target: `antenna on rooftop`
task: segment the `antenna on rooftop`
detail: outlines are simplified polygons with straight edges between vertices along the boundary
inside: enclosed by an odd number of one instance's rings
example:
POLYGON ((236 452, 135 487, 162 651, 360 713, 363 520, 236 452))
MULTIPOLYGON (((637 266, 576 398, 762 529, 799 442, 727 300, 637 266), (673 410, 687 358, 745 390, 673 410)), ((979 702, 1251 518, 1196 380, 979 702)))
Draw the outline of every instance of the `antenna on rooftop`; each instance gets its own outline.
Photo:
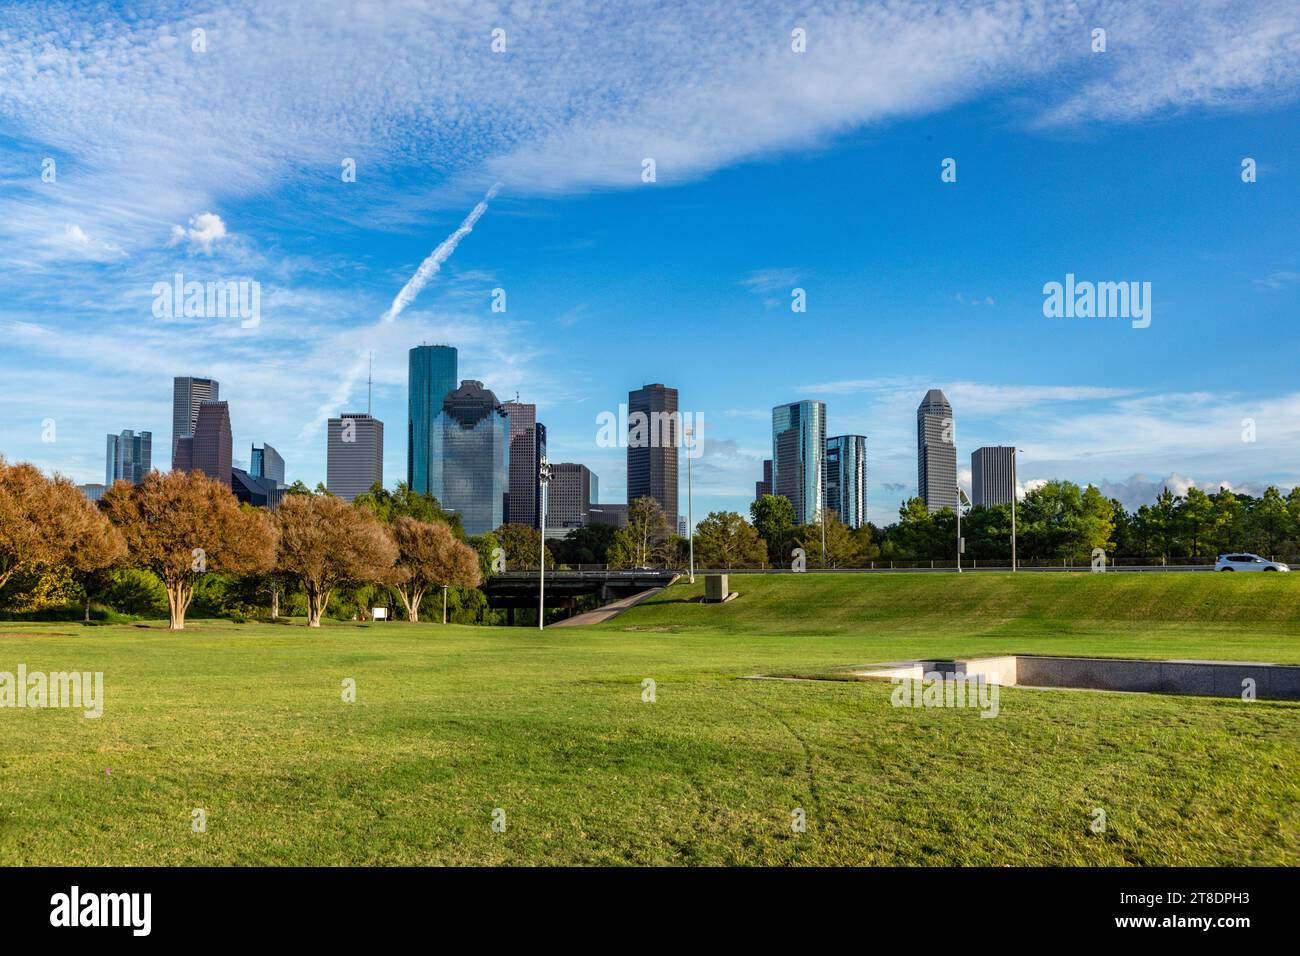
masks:
POLYGON ((368 390, 367 411, 368 415, 372 414, 372 398, 373 376, 373 350, 369 354, 368 390))

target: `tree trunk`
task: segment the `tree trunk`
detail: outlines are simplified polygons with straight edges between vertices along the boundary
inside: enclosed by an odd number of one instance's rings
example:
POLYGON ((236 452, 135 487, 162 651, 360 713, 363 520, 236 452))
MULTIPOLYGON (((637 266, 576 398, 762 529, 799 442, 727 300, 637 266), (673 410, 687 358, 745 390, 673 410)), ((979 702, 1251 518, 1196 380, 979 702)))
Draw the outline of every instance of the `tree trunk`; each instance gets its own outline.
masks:
POLYGON ((412 590, 412 597, 409 609, 409 621, 415 623, 419 623, 419 610, 425 591, 421 588, 417 588, 412 590))
POLYGON ((279 613, 280 592, 278 587, 272 589, 272 594, 271 617, 273 621, 278 619, 279 613))
POLYGON ((90 596, 88 591, 86 594, 84 606, 84 615, 83 619, 84 623, 90 623, 90 596))
POLYGON ((308 588, 308 627, 319 628, 323 612, 328 603, 328 599, 332 589, 312 590, 308 588))
POLYGON ((185 598, 185 585, 180 583, 165 584, 168 597, 169 609, 169 630, 176 631, 183 630, 185 623, 185 614, 189 603, 185 598))

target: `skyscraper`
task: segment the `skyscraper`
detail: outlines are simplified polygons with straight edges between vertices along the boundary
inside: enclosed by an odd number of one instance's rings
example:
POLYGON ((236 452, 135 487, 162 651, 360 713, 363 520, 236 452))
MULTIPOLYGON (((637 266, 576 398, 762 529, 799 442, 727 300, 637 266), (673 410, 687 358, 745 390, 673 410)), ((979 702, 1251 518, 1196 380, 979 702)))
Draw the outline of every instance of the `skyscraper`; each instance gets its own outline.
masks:
POLYGON ((825 497, 826 471, 826 406, 821 401, 802 401, 774 407, 772 414, 773 456, 772 477, 773 494, 786 496, 794 505, 796 524, 819 522, 825 497))
POLYGON ((755 501, 767 495, 773 494, 772 476, 772 470, 773 464, 771 459, 767 459, 763 461, 763 478, 755 483, 755 501))
POLYGON ((466 534, 477 535, 494 530, 504 522, 506 500, 509 489, 509 421, 506 411, 494 394, 479 381, 467 380, 446 395, 433 432, 432 457, 440 466, 431 472, 431 490, 443 507, 459 513, 466 534))
POLYGON ((412 490, 421 493, 431 493, 434 472, 441 466, 434 456, 433 432, 446 395, 458 386, 458 352, 455 347, 422 345, 410 349, 408 361, 408 458, 407 481, 412 490))
POLYGON ((536 422, 536 405, 516 402, 507 402, 503 405, 509 421, 509 492, 506 522, 538 527, 540 508, 540 487, 539 476, 540 462, 545 453, 545 426, 536 422))
MULTIPOLYGON (((190 470, 193 466, 191 457, 184 458, 179 464, 177 458, 177 444, 180 439, 192 437, 197 424, 200 405, 205 401, 219 401, 219 383, 213 379, 190 377, 174 377, 172 437, 170 446, 173 470, 190 470)), ((182 454, 189 457, 191 451, 187 449, 182 454)))
POLYGON ((639 498, 649 496, 658 501, 670 526, 675 528, 678 511, 678 448, 681 441, 681 423, 678 408, 678 390, 657 383, 629 392, 628 410, 627 465, 627 499, 629 506, 639 498))
POLYGON ((930 389, 917 409, 918 493, 932 514, 946 507, 956 512, 958 502, 956 461, 955 426, 952 408, 942 389, 930 389))
POLYGON ((867 493, 867 476, 866 437, 858 435, 828 437, 826 445, 827 455, 826 506, 837 514, 845 524, 854 529, 861 527, 866 521, 867 493))
POLYGON ((115 481, 124 480, 132 484, 139 484, 152 468, 151 457, 152 434, 147 431, 136 433, 131 430, 125 430, 118 435, 108 434, 106 446, 106 486, 111 487, 115 481))
POLYGON ((360 495, 369 491, 374 484, 383 482, 383 422, 366 413, 344 413, 338 418, 329 419, 327 429, 327 470, 326 487, 330 493, 350 502, 360 495))
POLYGON ((227 486, 231 487, 231 479, 233 444, 228 403, 221 401, 205 401, 200 404, 195 430, 191 440, 192 456, 190 467, 227 486))
POLYGON ((1014 494, 1014 446, 990 446, 977 449, 971 456, 972 482, 972 505, 985 506, 1011 502, 1014 494))
POLYGON ((562 538, 572 529, 584 526, 588 523, 591 506, 596 503, 592 497, 597 477, 584 465, 576 463, 557 463, 552 465, 551 479, 548 489, 547 521, 547 538, 562 538))
POLYGON ((253 478, 264 478, 273 482, 278 487, 283 487, 285 483, 285 465, 283 457, 267 442, 261 449, 254 445, 251 448, 250 468, 248 474, 253 478))

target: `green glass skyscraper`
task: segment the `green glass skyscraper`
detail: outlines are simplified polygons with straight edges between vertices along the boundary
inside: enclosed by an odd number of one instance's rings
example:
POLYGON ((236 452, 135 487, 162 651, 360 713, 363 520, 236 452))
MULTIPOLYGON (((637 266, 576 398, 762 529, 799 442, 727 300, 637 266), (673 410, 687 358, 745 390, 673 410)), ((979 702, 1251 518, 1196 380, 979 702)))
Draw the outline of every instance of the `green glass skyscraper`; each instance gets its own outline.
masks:
POLYGON ((444 397, 458 386, 458 353, 455 347, 422 345, 410 349, 408 376, 408 484, 414 492, 433 493, 441 464, 435 458, 437 444, 432 439, 434 424, 442 410, 444 397))

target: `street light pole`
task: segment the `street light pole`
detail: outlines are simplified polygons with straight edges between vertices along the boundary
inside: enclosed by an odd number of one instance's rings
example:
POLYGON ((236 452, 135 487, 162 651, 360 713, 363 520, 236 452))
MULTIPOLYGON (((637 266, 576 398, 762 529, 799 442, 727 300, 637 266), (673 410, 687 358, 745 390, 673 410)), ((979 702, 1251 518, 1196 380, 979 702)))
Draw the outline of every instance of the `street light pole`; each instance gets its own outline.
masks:
POLYGON ((539 615, 538 626, 539 630, 544 629, 544 591, 545 569, 545 528, 548 486, 551 476, 551 467, 547 458, 543 457, 540 462, 539 472, 540 492, 540 518, 539 522, 541 542, 539 556, 539 615))
POLYGON ((443 618, 442 622, 445 626, 447 622, 447 601, 448 585, 441 585, 442 590, 443 604, 443 618))
POLYGON ((1018 484, 1017 469, 1017 454, 1019 450, 1013 447, 1012 452, 1012 506, 1012 522, 1011 545, 1012 571, 1018 571, 1016 553, 1016 504, 1018 484))
POLYGON ((688 470, 688 532, 689 554, 689 583, 694 585, 695 579, 693 548, 693 535, 694 531, 693 518, 693 495, 691 462, 692 456, 692 446, 693 428, 688 424, 683 431, 686 439, 688 470))
POLYGON ((962 551, 961 522, 961 515, 963 492, 958 484, 957 491, 956 523, 957 537, 957 572, 962 573, 961 559, 962 551))

